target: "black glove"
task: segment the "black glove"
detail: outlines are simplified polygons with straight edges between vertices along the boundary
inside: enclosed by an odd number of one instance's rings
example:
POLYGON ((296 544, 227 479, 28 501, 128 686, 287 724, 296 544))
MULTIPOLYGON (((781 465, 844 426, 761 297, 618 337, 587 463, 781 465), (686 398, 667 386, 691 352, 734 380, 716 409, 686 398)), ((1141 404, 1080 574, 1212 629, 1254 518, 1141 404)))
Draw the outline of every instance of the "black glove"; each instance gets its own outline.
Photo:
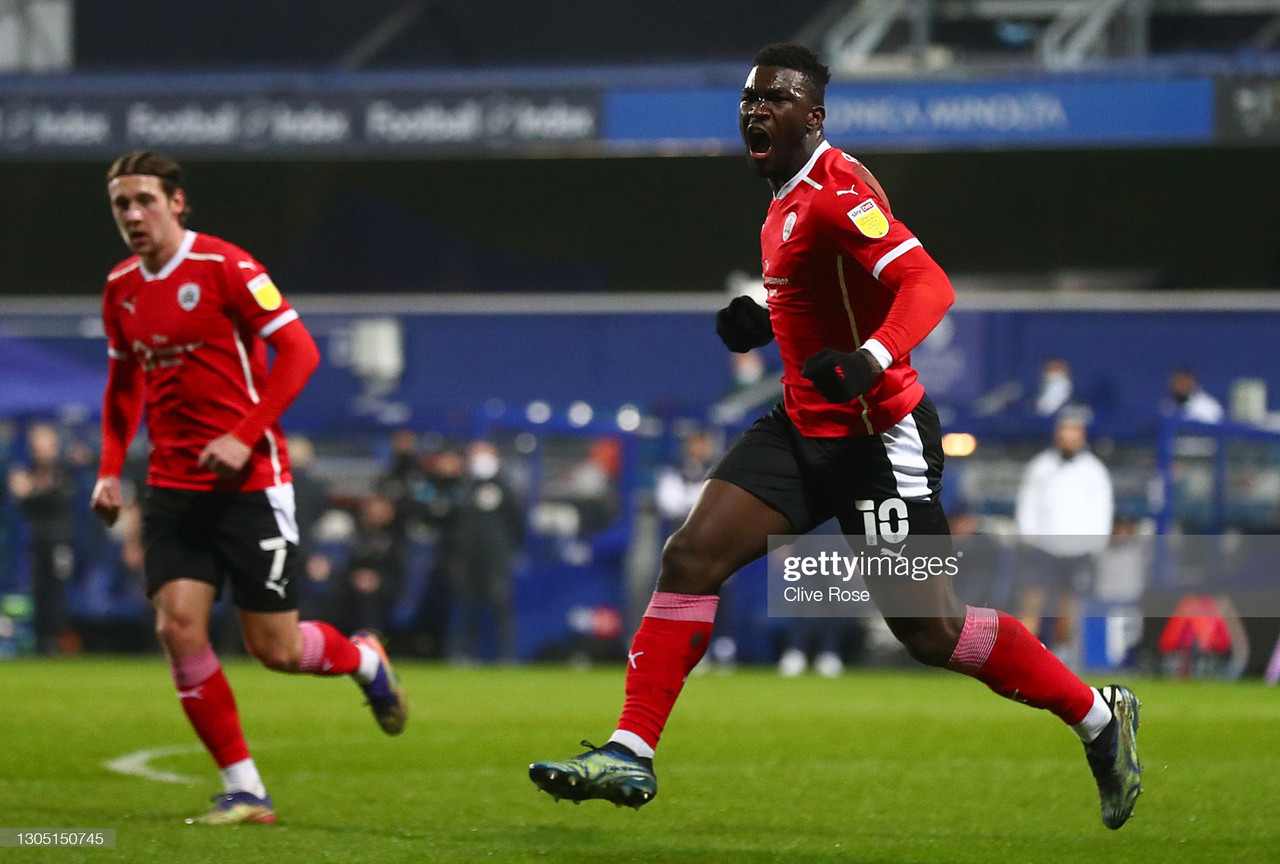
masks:
POLYGON ((822 396, 830 402, 838 404, 849 402, 866 392, 871 387, 874 375, 870 359, 864 352, 843 353, 830 349, 823 349, 806 360, 802 369, 802 375, 811 381, 822 396))
POLYGON ((744 353, 767 344, 773 339, 773 331, 768 310, 746 296, 738 296, 716 313, 716 331, 726 347, 737 353, 744 353))

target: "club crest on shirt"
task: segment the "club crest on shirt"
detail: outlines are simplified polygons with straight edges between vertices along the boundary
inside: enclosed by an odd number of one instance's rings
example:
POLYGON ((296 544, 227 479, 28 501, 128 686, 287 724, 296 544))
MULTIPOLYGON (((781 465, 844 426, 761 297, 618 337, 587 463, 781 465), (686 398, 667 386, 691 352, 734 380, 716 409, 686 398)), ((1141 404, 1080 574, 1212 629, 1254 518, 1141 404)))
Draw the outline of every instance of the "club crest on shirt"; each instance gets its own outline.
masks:
POLYGON ((266 273, 261 273, 247 283, 247 287, 260 307, 268 311, 273 311, 282 305, 282 297, 278 289, 266 273))
POLYGON ((185 283, 179 287, 177 294, 177 300, 180 307, 185 311, 191 311, 198 305, 201 293, 199 285, 195 283, 185 283))
POLYGON ((784 242, 789 239, 797 220, 797 213, 791 212, 786 217, 782 229, 782 238, 784 242))
POLYGON ((874 200, 868 199, 847 212, 848 216, 863 235, 872 239, 878 239, 883 237, 889 232, 889 222, 874 200))

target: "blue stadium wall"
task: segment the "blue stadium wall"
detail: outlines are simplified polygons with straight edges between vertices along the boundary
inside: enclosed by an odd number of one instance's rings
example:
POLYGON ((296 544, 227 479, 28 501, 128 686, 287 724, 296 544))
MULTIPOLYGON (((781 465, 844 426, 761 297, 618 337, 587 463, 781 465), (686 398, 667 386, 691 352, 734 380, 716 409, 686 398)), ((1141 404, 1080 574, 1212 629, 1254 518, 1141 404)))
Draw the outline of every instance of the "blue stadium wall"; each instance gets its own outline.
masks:
MULTIPOLYGON (((321 434, 377 430, 378 417, 360 411, 361 379, 339 363, 356 320, 392 316, 402 324, 405 372, 384 400, 404 405, 410 413, 395 422, 425 428, 449 426, 464 434, 474 414, 492 399, 518 411, 530 401, 545 400, 559 413, 579 399, 609 413, 626 404, 666 414, 700 416, 732 387, 728 353, 715 337, 712 318, 718 295, 632 298, 634 311, 623 311, 627 298, 492 297, 484 301, 486 311, 462 311, 476 298, 459 298, 452 312, 445 297, 435 312, 390 312, 431 302, 413 298, 383 302, 376 298, 296 298, 296 304, 320 342, 326 359, 286 419, 291 427, 321 434)), ((1269 348, 1280 329, 1280 299, 1267 294, 1192 295, 1180 292, 1077 300, 1073 308, 1010 309, 1027 295, 967 294, 962 288, 958 306, 912 358, 952 428, 1015 434, 1041 431, 1027 424, 1023 401, 995 419, 973 414, 974 399, 1012 381, 1033 394, 1041 363, 1049 357, 1065 357, 1072 366, 1078 397, 1095 408, 1095 433, 1138 439, 1154 435, 1169 372, 1176 367, 1193 367, 1207 389, 1226 404, 1232 381, 1246 376, 1265 380, 1275 405, 1280 390, 1280 362, 1269 348), (1148 308, 1129 308, 1128 303, 1146 302, 1148 308)), ((0 414, 54 414, 64 402, 79 402, 84 411, 96 412, 95 383, 105 375, 105 350, 91 302, 74 301, 78 314, 21 313, 22 301, 4 300, 4 346, 23 348, 21 367, 3 370, 13 384, 0 399, 0 414)))

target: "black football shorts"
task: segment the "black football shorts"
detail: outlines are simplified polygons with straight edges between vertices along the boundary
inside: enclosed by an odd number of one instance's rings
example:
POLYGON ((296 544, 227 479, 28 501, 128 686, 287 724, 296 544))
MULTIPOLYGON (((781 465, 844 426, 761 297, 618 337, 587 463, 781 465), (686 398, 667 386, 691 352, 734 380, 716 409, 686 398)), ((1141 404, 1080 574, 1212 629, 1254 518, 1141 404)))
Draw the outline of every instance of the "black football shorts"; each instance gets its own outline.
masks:
POLYGON ((788 518, 795 534, 803 534, 834 517, 846 536, 872 535, 883 528, 892 532, 907 525, 912 535, 946 535, 950 533, 940 502, 943 461, 940 425, 933 403, 926 396, 911 413, 891 429, 877 435, 836 438, 803 437, 780 404, 755 422, 726 453, 709 476, 743 488, 788 518))
POLYGON ((148 486, 142 504, 146 586, 149 597, 171 580, 186 578, 208 582, 220 592, 225 581, 230 583, 233 602, 241 610, 264 612, 296 610, 301 569, 292 485, 286 484, 262 491, 227 493, 148 486))

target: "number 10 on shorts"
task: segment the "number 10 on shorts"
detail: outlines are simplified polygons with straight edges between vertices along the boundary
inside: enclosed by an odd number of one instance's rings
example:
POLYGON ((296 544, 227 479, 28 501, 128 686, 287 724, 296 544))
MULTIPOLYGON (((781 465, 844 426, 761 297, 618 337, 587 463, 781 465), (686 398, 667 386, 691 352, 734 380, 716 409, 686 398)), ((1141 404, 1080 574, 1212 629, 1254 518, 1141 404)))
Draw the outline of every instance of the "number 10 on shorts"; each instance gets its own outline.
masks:
POLYGON ((869 547, 878 545, 878 537, 883 539, 888 544, 902 543, 907 537, 909 532, 908 509, 905 501, 899 498, 890 498, 881 501, 877 510, 875 501, 867 499, 854 501, 855 510, 862 512, 866 543, 869 547))

